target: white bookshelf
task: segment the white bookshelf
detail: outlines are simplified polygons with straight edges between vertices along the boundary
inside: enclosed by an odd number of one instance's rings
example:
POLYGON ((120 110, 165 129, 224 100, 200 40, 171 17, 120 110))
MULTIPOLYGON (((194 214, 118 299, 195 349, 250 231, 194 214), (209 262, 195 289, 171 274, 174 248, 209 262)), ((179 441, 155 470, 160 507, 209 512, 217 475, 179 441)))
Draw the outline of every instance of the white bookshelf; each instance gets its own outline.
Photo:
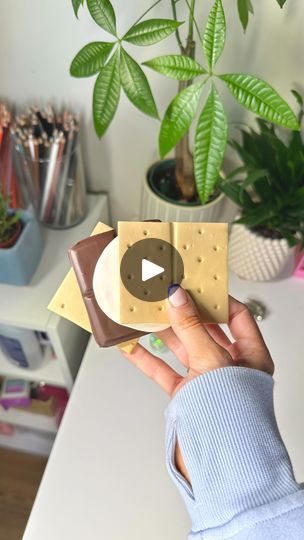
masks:
POLYGON ((10 436, 0 434, 0 446, 6 448, 13 449, 39 455, 47 456, 50 454, 54 441, 54 434, 43 432, 36 431, 29 428, 17 427, 15 433, 10 436))
POLYGON ((14 426, 27 427, 27 428, 52 434, 56 434, 57 430, 57 425, 54 417, 40 414, 34 414, 23 410, 12 408, 8 410, 4 410, 3 408, 0 408, 0 421, 8 423, 14 426))
POLYGON ((55 386, 66 387, 66 381, 62 372, 60 361, 54 356, 51 347, 47 346, 45 352, 44 364, 39 369, 31 370, 22 369, 14 365, 9 361, 4 353, 0 349, 0 375, 7 377, 18 377, 26 380, 35 381, 44 381, 55 386))
MULTIPOLYGON (((20 287, 0 284, 0 323, 11 326, 46 332, 50 338, 51 346, 45 349, 45 360, 39 369, 31 370, 20 368, 11 363, 0 349, 0 376, 17 377, 32 381, 42 381, 48 384, 66 388, 70 393, 89 338, 88 333, 72 323, 48 311, 47 306, 70 267, 68 256, 68 248, 89 235, 98 221, 109 222, 107 196, 100 195, 88 195, 88 211, 86 219, 76 227, 64 230, 56 230, 41 228, 44 240, 44 251, 40 262, 31 282, 28 286, 20 287)), ((43 440, 41 448, 45 450, 48 446, 50 437, 54 439, 57 430, 54 420, 44 416, 13 410, 5 411, 0 405, 0 420, 21 428, 11 437, 0 435, 0 446, 8 446, 11 439, 11 446, 22 450, 33 451, 38 448, 37 441, 40 434, 43 440), (48 434, 48 441, 45 445, 45 434, 48 434)))

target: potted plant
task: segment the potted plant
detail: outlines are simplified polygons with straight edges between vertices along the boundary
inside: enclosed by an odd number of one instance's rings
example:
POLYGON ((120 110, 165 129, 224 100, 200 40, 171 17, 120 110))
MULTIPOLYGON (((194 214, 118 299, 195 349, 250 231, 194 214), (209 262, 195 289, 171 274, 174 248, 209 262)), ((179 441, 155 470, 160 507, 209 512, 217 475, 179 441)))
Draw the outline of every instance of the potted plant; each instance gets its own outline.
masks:
MULTIPOLYGON (((176 159, 161 161, 150 168, 144 187, 142 218, 153 217, 168 220, 217 221, 220 216, 223 198, 218 186, 220 173, 227 140, 227 117, 217 87, 219 82, 224 84, 240 104, 269 121, 294 129, 298 129, 298 122, 292 110, 270 85, 255 76, 241 73, 215 73, 215 67, 224 49, 226 37, 226 23, 222 0, 215 0, 207 19, 205 30, 201 33, 202 24, 196 19, 197 0, 170 0, 172 19, 147 18, 148 13, 163 0, 156 0, 122 37, 118 37, 114 7, 109 0, 87 0, 86 4, 92 19, 113 38, 109 41, 92 42, 83 47, 72 61, 70 72, 73 77, 86 77, 98 74, 93 91, 93 113, 95 129, 98 136, 102 137, 111 123, 118 106, 121 88, 135 107, 159 121, 157 107, 146 75, 142 68, 126 50, 126 46, 144 47, 151 46, 175 32, 180 53, 169 54, 146 60, 143 65, 161 74, 178 81, 178 91, 169 105, 161 121, 159 139, 159 149, 162 160, 174 149, 176 159), (189 145, 189 130, 198 113, 195 130, 193 155, 189 145), (187 22, 179 22, 177 10, 181 8, 188 9, 187 22), (198 62, 195 57, 198 48, 203 55, 204 63, 198 62), (201 102, 207 86, 209 88, 207 98, 202 106, 201 102), (186 36, 182 37, 183 28, 186 28, 186 36)), ((245 29, 252 7, 250 0, 238 0, 240 18, 245 29)), ((84 0, 72 0, 76 16, 84 0)), ((285 0, 277 0, 281 8, 285 0)))
MULTIPOLYGON (((258 118, 258 129, 241 129, 242 142, 240 144, 234 140, 231 144, 242 161, 242 166, 231 172, 225 180, 221 182, 221 190, 241 208, 241 215, 232 226, 229 244, 229 265, 241 278, 261 281, 273 279, 279 276, 290 259, 294 257, 295 245, 304 248, 304 144, 300 131, 292 131, 288 138, 280 136, 274 125, 258 118)), ((300 105, 299 121, 300 125, 304 115, 302 98, 297 92, 293 91, 300 105)))
POLYGON ((7 199, 4 199, 0 192, 0 249, 7 249, 13 246, 16 242, 21 232, 21 223, 20 219, 21 215, 21 211, 9 214, 7 204, 7 199))
POLYGON ((29 283, 35 271, 41 256, 43 245, 39 227, 35 219, 29 212, 20 210, 14 211, 9 208, 9 199, 2 195, 1 184, 0 186, 0 283, 4 283, 14 285, 25 285, 29 283))

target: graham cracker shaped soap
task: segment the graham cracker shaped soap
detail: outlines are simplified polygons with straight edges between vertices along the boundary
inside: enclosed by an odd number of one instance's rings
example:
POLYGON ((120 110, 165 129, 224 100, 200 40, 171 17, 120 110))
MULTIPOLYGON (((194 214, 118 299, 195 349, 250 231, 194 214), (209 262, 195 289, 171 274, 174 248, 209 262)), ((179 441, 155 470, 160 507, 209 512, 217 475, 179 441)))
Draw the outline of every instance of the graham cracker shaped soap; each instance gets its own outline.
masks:
MULTIPOLYGON (((88 331, 92 332, 90 321, 86 308, 77 280, 73 267, 71 268, 62 282, 48 306, 49 310, 67 319, 88 331)), ((112 230, 112 228, 105 224, 98 222, 91 234, 91 236, 112 230)))
MULTIPOLYGON (((92 334, 92 328, 84 300, 79 287, 75 273, 73 268, 71 268, 56 292, 48 307, 49 310, 61 316, 83 328, 92 334)), ((114 231, 111 227, 100 222, 99 222, 91 233, 91 237, 97 235, 114 231)), ((137 343, 137 339, 133 339, 117 344, 117 347, 122 350, 127 352, 131 352, 137 343)))
MULTIPOLYGON (((172 223, 142 222, 118 222, 119 256, 120 264, 127 251, 138 242, 145 239, 156 239, 171 244, 174 248, 170 280, 173 284, 176 280, 174 263, 176 251, 181 256, 184 270, 180 284, 188 291, 195 302, 204 322, 215 323, 228 322, 228 280, 227 257, 228 228, 226 223, 186 223, 176 222, 172 223)), ((120 279, 120 322, 124 324, 149 323, 169 323, 165 298, 155 301, 146 301, 131 293, 125 285, 122 279, 120 279)), ((149 279, 145 283, 148 295, 149 292, 149 279)), ((134 260, 134 264, 141 264, 141 261, 134 260)), ((162 279, 161 275, 151 279, 162 279)), ((164 274, 168 273, 164 267, 164 274)), ((150 261, 153 263, 153 256, 150 261)))

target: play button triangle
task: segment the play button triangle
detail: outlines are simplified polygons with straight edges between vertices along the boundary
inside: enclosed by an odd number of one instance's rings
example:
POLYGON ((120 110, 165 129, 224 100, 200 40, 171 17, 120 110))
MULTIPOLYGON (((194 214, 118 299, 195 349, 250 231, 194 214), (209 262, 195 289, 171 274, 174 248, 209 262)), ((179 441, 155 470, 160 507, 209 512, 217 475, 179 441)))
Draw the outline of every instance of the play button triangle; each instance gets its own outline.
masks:
POLYGON ((164 268, 146 259, 142 259, 142 281, 144 282, 164 272, 164 268))

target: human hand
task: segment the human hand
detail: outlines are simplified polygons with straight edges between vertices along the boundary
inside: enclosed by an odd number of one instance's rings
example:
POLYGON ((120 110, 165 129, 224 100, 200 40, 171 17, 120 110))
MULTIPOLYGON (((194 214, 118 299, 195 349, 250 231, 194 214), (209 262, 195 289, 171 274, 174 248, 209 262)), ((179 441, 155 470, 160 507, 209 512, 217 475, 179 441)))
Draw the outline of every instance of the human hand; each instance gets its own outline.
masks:
MULTIPOLYGON (((167 306, 171 324, 170 328, 158 333, 158 337, 169 347, 187 370, 187 376, 181 376, 161 359, 157 357, 138 344, 131 353, 123 353, 132 363, 163 388, 171 397, 185 384, 194 378, 212 370, 230 366, 241 366, 261 370, 272 375, 274 371, 274 364, 258 327, 246 306, 230 296, 229 301, 229 317, 228 326, 235 342, 232 342, 221 328, 216 324, 203 324, 192 300, 185 290, 178 286, 171 288, 167 306)), ((177 467, 190 484, 192 484, 180 450, 178 442, 175 451, 175 459, 177 467)))
POLYGON ((157 357, 138 344, 131 353, 123 353, 132 363, 158 384, 172 397, 181 387, 192 379, 214 369, 231 366, 242 366, 261 370, 272 375, 274 371, 274 365, 257 324, 246 306, 230 296, 229 301, 229 317, 228 326, 235 342, 231 341, 222 329, 216 324, 203 324, 192 300, 185 290, 178 286, 171 287, 167 306, 170 319, 171 327, 156 334, 169 347, 187 370, 187 376, 180 375, 161 359, 157 357))

